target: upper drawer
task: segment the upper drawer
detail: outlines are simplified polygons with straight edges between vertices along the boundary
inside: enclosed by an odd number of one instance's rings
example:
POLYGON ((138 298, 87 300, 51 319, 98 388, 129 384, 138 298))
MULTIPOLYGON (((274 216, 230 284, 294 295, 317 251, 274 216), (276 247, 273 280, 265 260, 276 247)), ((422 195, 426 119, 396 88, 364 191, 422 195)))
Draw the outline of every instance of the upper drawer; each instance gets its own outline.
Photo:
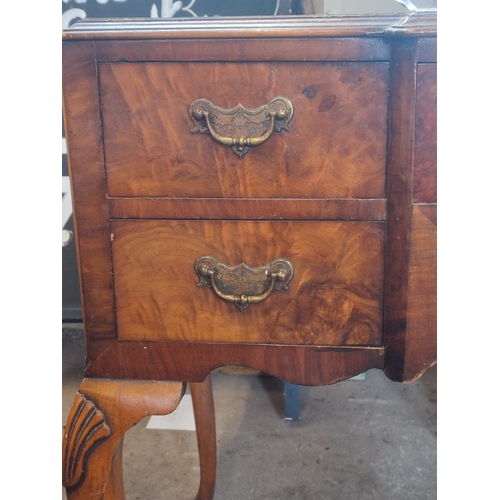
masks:
POLYGON ((313 63, 282 62, 266 63, 200 62, 125 62, 100 64, 99 72, 108 192, 109 196, 247 198, 384 198, 387 137, 388 64, 384 62, 335 62, 313 63), (276 96, 286 96, 293 102, 294 115, 290 122, 290 131, 273 132, 267 141, 253 148, 241 159, 228 147, 221 145, 208 134, 190 132, 195 126, 188 112, 189 105, 197 99, 204 98, 223 108, 232 108, 240 103, 249 108, 255 108, 268 103, 276 96))

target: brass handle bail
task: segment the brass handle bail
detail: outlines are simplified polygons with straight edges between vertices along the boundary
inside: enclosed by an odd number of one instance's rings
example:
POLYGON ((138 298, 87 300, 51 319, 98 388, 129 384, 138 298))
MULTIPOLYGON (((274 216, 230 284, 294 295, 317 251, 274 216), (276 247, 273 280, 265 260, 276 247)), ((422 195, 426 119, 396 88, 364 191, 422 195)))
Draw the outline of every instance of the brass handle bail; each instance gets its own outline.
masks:
POLYGON ((294 268, 292 263, 286 259, 279 258, 259 268, 252 268, 243 263, 237 266, 231 266, 221 263, 211 256, 202 256, 195 262, 195 269, 200 279, 198 286, 211 287, 217 296, 223 300, 232 303, 241 311, 245 310, 249 305, 262 302, 270 296, 273 290, 288 290, 288 284, 294 276, 294 268))
POLYGON ((289 123, 294 113, 293 103, 286 96, 278 96, 265 105, 252 109, 240 104, 230 109, 226 109, 215 105, 207 99, 198 99, 192 102, 189 107, 189 113, 195 125, 191 132, 209 133, 220 144, 231 147, 233 152, 241 158, 248 152, 250 147, 259 146, 268 140, 273 132, 289 131, 289 123))

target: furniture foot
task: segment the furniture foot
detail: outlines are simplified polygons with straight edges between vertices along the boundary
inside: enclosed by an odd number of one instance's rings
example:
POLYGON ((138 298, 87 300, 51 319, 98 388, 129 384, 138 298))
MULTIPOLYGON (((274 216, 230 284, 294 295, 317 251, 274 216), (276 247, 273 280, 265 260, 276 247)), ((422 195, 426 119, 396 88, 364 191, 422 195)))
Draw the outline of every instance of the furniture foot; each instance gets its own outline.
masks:
POLYGON ((284 395, 285 403, 285 420, 290 421, 296 421, 301 420, 300 393, 300 386, 295 384, 284 381, 285 397, 284 395))
POLYGON ((202 383, 190 383, 190 388, 192 397, 196 428, 200 461, 200 484, 196 500, 212 500, 214 495, 216 476, 217 452, 215 418, 211 378, 209 374, 202 383))
POLYGON ((167 415, 176 409, 184 393, 185 384, 179 382, 84 379, 77 394, 68 418, 63 441, 63 485, 66 489, 68 500, 124 500, 122 464, 123 434, 147 415, 167 415))

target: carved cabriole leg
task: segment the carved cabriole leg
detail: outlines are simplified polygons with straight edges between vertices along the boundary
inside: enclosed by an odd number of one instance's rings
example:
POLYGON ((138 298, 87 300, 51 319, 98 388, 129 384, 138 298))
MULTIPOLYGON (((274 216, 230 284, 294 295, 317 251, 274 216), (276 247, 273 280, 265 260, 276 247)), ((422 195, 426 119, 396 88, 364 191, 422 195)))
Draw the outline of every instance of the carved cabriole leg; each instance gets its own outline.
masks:
POLYGON ((109 479, 106 486, 103 497, 103 500, 120 500, 125 497, 124 488, 123 474, 122 459, 123 439, 123 435, 117 444, 112 462, 109 479))
POLYGON ((196 500, 212 500, 214 495, 216 476, 217 456, 215 418, 211 378, 209 374, 203 383, 190 383, 190 388, 192 396, 200 461, 200 484, 196 500))
POLYGON ((81 385, 69 415, 63 442, 63 484, 66 488, 68 500, 124 500, 124 495, 121 453, 124 433, 147 415, 167 415, 176 409, 184 393, 185 385, 178 382, 107 380, 99 379, 85 379, 81 385))

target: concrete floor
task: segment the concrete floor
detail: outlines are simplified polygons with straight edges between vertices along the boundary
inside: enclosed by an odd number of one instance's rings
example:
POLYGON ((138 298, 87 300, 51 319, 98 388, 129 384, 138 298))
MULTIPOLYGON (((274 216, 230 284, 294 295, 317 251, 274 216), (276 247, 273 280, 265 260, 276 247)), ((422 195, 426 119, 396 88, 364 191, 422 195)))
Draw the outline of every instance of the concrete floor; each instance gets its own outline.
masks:
MULTIPOLYGON (((436 368, 432 367, 419 381, 406 385, 390 382, 380 370, 367 371, 365 380, 351 380, 325 387, 302 387, 301 392, 302 421, 293 422, 284 420, 283 382, 270 377, 217 373, 213 375, 218 445, 218 473, 215 500, 369 500, 427 500, 436 498, 436 368)), ((124 471, 127 500, 193 499, 197 490, 199 473, 196 437, 193 431, 146 429, 146 418, 126 434, 124 446, 124 471)), ((85 351, 82 328, 75 326, 63 328, 63 427, 82 376, 85 351)))

